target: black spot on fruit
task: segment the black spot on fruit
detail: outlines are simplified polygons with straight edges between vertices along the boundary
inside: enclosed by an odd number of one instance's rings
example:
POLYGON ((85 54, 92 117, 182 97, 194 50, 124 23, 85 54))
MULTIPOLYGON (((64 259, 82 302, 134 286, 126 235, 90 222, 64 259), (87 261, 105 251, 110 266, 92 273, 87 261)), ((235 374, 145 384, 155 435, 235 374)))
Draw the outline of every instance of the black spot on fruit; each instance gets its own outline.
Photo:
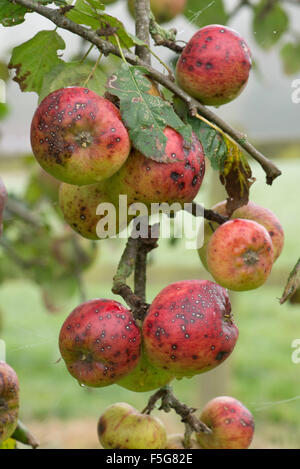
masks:
POLYGON ((223 360, 223 358, 229 353, 225 351, 220 351, 216 356, 216 360, 219 361, 223 360))
POLYGON ((105 432, 106 428, 106 426, 107 426, 105 421, 103 420, 105 419, 101 419, 99 422, 98 427, 98 434, 101 435, 105 432))
POLYGON ((170 176, 172 180, 173 179, 176 183, 180 177, 180 174, 176 172, 172 172, 170 176))

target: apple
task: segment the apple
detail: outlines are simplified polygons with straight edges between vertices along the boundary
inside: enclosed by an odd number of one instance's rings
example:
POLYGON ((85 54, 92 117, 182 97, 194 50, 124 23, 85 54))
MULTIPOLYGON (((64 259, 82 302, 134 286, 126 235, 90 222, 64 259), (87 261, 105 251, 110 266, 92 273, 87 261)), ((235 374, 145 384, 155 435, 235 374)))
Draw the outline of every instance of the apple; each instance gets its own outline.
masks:
POLYGON ((130 141, 128 133, 121 119, 119 110, 108 100, 98 95, 89 89, 80 87, 69 87, 60 89, 50 94, 41 102, 34 115, 31 126, 31 143, 33 152, 37 160, 43 169, 60 181, 76 185, 84 185, 96 183, 108 178, 118 171, 125 162, 130 152, 130 141))
MULTIPOLYGON (((132 217, 127 215, 127 213, 121 214, 121 220, 120 217, 119 204, 117 198, 114 204, 104 183, 100 183, 84 186, 78 186, 64 183, 60 185, 59 196, 59 204, 65 220, 71 228, 85 238, 93 240, 103 239, 117 235, 121 231, 126 228, 132 217), (101 215, 97 210, 100 204, 106 204, 106 209, 101 211, 101 215)), ((124 209, 127 210, 127 205, 124 209)))
MULTIPOLYGON (((163 23, 168 22, 175 18, 179 14, 183 13, 186 3, 186 0, 150 0, 150 5, 153 15, 154 13, 155 18, 158 23, 163 23)), ((128 7, 130 12, 133 17, 135 16, 135 0, 128 0, 128 7)))
POLYGON ((81 384, 92 387, 100 387, 107 386, 116 382, 122 377, 129 373, 137 366, 140 356, 141 336, 140 331, 133 318, 132 313, 117 301, 105 299, 94 299, 80 305, 67 317, 60 331, 59 342, 60 352, 70 374, 81 384))
POLYGON ((133 407, 126 403, 115 403, 106 409, 99 419, 98 430, 99 441, 105 449, 163 449, 166 444, 166 431, 163 425, 159 419, 153 416, 140 413, 133 407))
POLYGON ((19 403, 19 381, 16 373, 8 364, 3 361, 0 361, 0 445, 14 433, 18 423, 19 403))
MULTIPOLYGON (((281 253, 284 245, 284 233, 283 228, 279 220, 273 212, 268 209, 249 201, 247 204, 235 210, 231 216, 234 220, 235 218, 248 219, 257 222, 266 228, 272 240, 274 252, 274 262, 277 260, 281 253)), ((199 255, 204 266, 208 270, 206 257, 207 253, 207 245, 214 231, 219 225, 213 222, 210 222, 206 220, 204 224, 204 244, 198 251, 199 255)), ((225 200, 215 205, 212 210, 222 215, 228 216, 226 208, 227 201, 225 200)))
POLYGON ((206 404, 199 418, 204 423, 212 430, 212 434, 197 433, 196 438, 201 447, 205 449, 247 449, 250 445, 252 441, 254 432, 254 420, 251 413, 241 402, 234 398, 226 396, 222 396, 213 399, 206 404))
POLYGON ((209 240, 207 247, 207 261, 208 269, 215 281, 225 288, 237 291, 242 291, 255 289, 264 284, 268 277, 272 269, 274 257, 274 252, 272 240, 267 230, 261 225, 251 220, 237 219, 229 221, 218 227, 209 240))
POLYGON ((247 84, 251 67, 251 54, 248 46, 245 41, 238 32, 226 26, 212 24, 204 27, 197 31, 185 47, 177 63, 176 70, 176 78, 180 87, 189 94, 200 101, 204 104, 218 106, 229 102, 236 98, 243 90, 247 84))
POLYGON ((179 378, 192 376, 212 369, 221 364, 232 353, 238 337, 238 329, 235 325, 232 318, 230 301, 226 290, 215 283, 207 280, 187 280, 173 283, 162 290, 152 302, 143 324, 142 332, 144 340, 145 350, 149 359, 154 365, 179 378))

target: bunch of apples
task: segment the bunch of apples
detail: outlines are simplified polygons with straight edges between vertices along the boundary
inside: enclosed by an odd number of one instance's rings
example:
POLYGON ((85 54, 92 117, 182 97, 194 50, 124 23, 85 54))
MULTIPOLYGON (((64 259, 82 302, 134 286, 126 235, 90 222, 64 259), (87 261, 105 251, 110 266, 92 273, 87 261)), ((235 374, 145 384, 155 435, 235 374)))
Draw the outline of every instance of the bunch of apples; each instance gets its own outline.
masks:
MULTIPOLYGON (((106 449, 184 449, 184 434, 167 434, 164 424, 156 417, 142 413, 126 403, 116 403, 107 408, 100 418, 98 424, 98 435, 101 445, 106 449)), ((234 398, 226 396, 220 396, 209 401, 199 415, 202 422, 206 424, 211 433, 197 433, 191 438, 190 445, 191 449, 247 449, 252 442, 254 431, 254 422, 252 414, 241 402, 234 398)))
MULTIPOLYGON (((202 261, 217 283, 201 279, 176 282, 163 289, 153 301, 143 322, 136 322, 130 310, 112 299, 93 299, 78 306, 66 319, 61 329, 59 340, 60 351, 69 372, 82 385, 100 387, 117 384, 135 392, 143 392, 159 388, 173 380, 188 377, 211 370, 223 362, 232 353, 238 338, 238 329, 234 322, 227 290, 247 290, 259 287, 265 282, 283 247, 283 230, 277 218, 269 211, 250 202, 234 212, 230 220, 221 226, 205 223, 205 244, 199 251, 202 261)), ((205 173, 205 159, 202 145, 194 133, 191 147, 187 149, 183 137, 171 127, 166 126, 164 133, 167 139, 164 164, 148 158, 133 147, 118 108, 107 99, 84 87, 70 87, 55 91, 42 101, 33 118, 31 129, 31 139, 34 155, 44 170, 62 182, 59 192, 59 203, 67 223, 85 238, 98 239, 97 225, 103 215, 97 214, 97 207, 102 201, 114 204, 119 219, 117 200, 120 194, 127 195, 128 205, 140 201, 148 206, 152 203, 192 202, 200 189, 205 173)), ((181 88, 204 104, 218 106, 229 102, 237 97, 246 86, 251 66, 251 56, 247 44, 237 32, 225 26, 211 25, 199 30, 186 45, 177 63, 176 78, 181 88)), ((116 404, 101 417, 99 424, 100 440, 104 447, 115 448, 149 447, 158 448, 167 447, 165 431, 157 420, 139 413, 125 404, 116 404), (148 441, 138 439, 149 425, 152 429, 148 441), (111 432, 120 419, 121 424, 117 435, 111 432)), ((196 435, 197 444, 209 448, 249 447, 253 432, 253 419, 248 410, 238 401, 226 397, 217 399, 208 404, 201 417, 212 429, 212 435, 196 435)), ((149 93, 159 95, 159 88, 149 79, 149 93)), ((226 216, 226 201, 213 208, 226 216)))

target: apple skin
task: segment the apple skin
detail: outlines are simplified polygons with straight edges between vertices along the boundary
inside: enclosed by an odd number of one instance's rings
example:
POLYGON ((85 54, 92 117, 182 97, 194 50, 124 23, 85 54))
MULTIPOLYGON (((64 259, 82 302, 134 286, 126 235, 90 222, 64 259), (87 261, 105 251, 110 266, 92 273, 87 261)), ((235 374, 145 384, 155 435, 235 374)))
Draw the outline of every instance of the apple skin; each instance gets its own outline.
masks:
POLYGON ((141 356, 138 364, 133 371, 120 380, 117 384, 126 389, 136 392, 146 392, 158 389, 166 385, 172 381, 173 377, 168 373, 164 370, 153 365, 147 356, 147 355, 142 344, 141 356))
POLYGON ((246 43, 239 33, 229 27, 220 25, 210 25, 202 28, 193 36, 184 49, 177 63, 176 70, 176 78, 179 85, 186 92, 206 105, 218 106, 229 102, 236 98, 243 90, 247 83, 251 67, 251 53, 246 43))
POLYGON ((237 219, 229 221, 218 227, 208 242, 207 251, 207 261, 208 269, 215 281, 225 288, 236 291, 243 291, 255 289, 264 284, 268 277, 272 269, 274 257, 274 253, 272 240, 267 230, 261 225, 251 220, 237 219))
POLYGON ((19 409, 19 381, 15 371, 6 363, 4 361, 0 361, 0 445, 13 434, 17 426, 19 409))
POLYGON ((150 307, 143 324, 142 332, 147 356, 152 363, 178 378, 187 377, 208 371, 221 364, 232 353, 238 337, 238 329, 233 322, 231 315, 231 307, 227 291, 213 282, 206 280, 188 280, 174 283, 163 289, 154 300, 150 307))
MULTIPOLYGON (((168 22, 175 18, 179 14, 183 13, 187 0, 150 0, 150 5, 152 12, 154 15, 156 20, 159 24, 168 22)), ((135 16, 135 0, 128 0, 128 8, 130 12, 133 17, 135 16)))
POLYGON ((140 331, 133 318, 131 312, 122 305, 114 300, 100 299, 94 299, 79 305, 66 319, 60 331, 59 342, 60 352, 70 374, 81 384, 92 387, 100 387, 107 386, 116 382, 122 377, 131 372, 138 363, 140 356, 141 336, 140 331))
POLYGON ((167 163, 158 162, 145 157, 138 151, 133 149, 128 159, 121 169, 111 178, 104 183, 108 192, 113 200, 121 194, 127 195, 129 205, 138 202, 148 205, 152 203, 170 203, 178 202, 182 204, 193 201, 201 186, 205 172, 205 162, 203 148, 197 137, 193 133, 193 142, 190 150, 184 148, 184 141, 181 135, 171 128, 167 127, 164 132, 167 138, 166 153, 168 160, 176 159, 176 161, 167 163))
MULTIPOLYGON (((100 183, 84 186, 78 186, 64 183, 60 185, 59 194, 59 204, 65 220, 71 228, 83 237, 88 239, 95 240, 104 239, 108 237, 106 233, 98 226, 101 219, 108 217, 110 212, 101 215, 97 215, 97 207, 102 203, 109 203, 115 206, 115 215, 112 213, 110 220, 115 232, 111 235, 114 236, 127 227, 132 218, 129 216, 120 222, 119 215, 119 205, 114 203, 108 193, 104 184, 100 183)), ((105 225, 105 230, 108 228, 105 225)))
POLYGON ((79 87, 70 87, 57 90, 46 97, 39 106, 34 115, 31 126, 31 143, 34 155, 41 166, 50 174, 59 180, 70 184, 81 185, 93 184, 108 178, 118 171, 125 162, 130 152, 130 141, 128 133, 123 123, 118 109, 108 100, 85 88, 79 87))
POLYGON ((127 403, 115 403, 106 409, 100 418, 98 424, 98 434, 100 442, 105 449, 163 449, 166 444, 166 431, 163 425, 159 419, 150 415, 142 414, 127 403))
POLYGON ((204 423, 212 430, 212 434, 197 433, 196 438, 201 447, 205 449, 247 449, 250 445, 252 441, 254 432, 254 420, 251 413, 241 402, 234 398, 226 396, 220 396, 209 401, 204 408, 199 418, 204 423))
MULTIPOLYGON (((258 205, 253 202, 249 201, 247 205, 242 206, 234 211, 231 217, 232 219, 239 218, 255 221, 265 227, 272 239, 274 254, 274 262, 277 260, 281 253, 284 245, 284 233, 283 228, 279 220, 271 210, 258 205)), ((213 222, 209 222, 206 220, 204 224, 204 244, 198 251, 199 255, 204 267, 208 270, 206 257, 207 253, 207 245, 213 233, 213 230, 216 230, 219 225, 213 222)), ((228 216, 226 208, 227 201, 225 200, 215 205, 212 210, 222 215, 228 216)))

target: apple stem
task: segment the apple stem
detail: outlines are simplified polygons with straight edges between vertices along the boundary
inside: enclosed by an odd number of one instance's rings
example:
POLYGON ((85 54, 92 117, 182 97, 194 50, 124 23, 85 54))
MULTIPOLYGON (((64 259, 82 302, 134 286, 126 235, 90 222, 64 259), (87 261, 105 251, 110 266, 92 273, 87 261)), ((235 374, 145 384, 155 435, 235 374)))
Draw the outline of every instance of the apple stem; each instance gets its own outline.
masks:
POLYGON ((187 439, 186 444, 189 444, 189 439, 193 431, 200 433, 211 434, 211 429, 208 427, 193 414, 198 409, 190 408, 185 404, 179 401, 174 394, 171 387, 168 385, 161 388, 151 396, 146 407, 142 412, 149 415, 154 409, 158 401, 161 400, 161 404, 158 410, 162 410, 168 413, 172 408, 176 413, 181 416, 181 420, 186 426, 187 439))

